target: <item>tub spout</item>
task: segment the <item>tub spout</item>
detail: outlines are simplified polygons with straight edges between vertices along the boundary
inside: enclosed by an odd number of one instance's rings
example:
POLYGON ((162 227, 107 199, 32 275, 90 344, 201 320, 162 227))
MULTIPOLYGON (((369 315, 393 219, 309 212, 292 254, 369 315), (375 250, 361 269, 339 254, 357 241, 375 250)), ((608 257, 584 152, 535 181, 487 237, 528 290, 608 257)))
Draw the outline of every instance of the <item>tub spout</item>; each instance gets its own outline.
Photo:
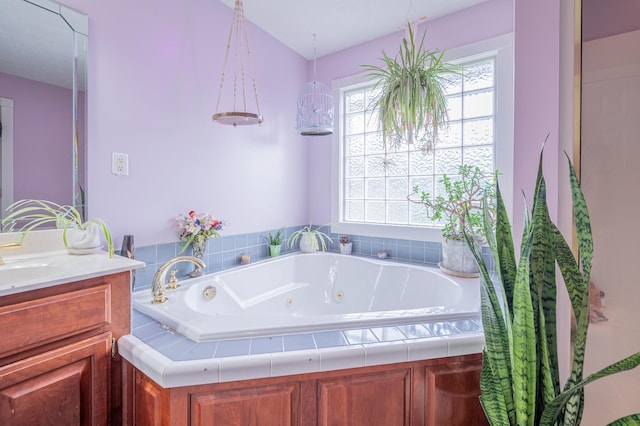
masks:
POLYGON ((207 266, 205 264, 202 260, 192 256, 178 256, 166 262, 160 266, 154 276, 152 284, 152 290, 153 298, 152 303, 164 303, 167 299, 164 294, 164 290, 166 275, 169 268, 177 263, 184 261, 188 261, 193 263, 203 269, 207 266))

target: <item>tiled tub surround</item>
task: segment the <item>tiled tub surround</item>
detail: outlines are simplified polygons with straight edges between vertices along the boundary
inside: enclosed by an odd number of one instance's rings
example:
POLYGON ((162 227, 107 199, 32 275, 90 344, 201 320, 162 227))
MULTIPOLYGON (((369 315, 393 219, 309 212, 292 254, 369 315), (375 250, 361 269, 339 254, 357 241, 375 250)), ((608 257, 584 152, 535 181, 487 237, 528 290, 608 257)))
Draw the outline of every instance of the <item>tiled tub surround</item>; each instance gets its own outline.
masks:
POLYGON ((293 334, 280 334, 250 338, 226 339, 197 343, 134 309, 132 319, 132 334, 122 337, 118 342, 119 352, 128 361, 161 386, 168 388, 328 371, 480 353, 484 345, 484 337, 480 318, 427 322, 411 322, 396 325, 319 331, 293 334))
MULTIPOLYGON (((442 260, 441 243, 399 239, 350 235, 353 245, 353 255, 377 258, 377 252, 386 251, 389 259, 393 261, 408 262, 420 265, 435 266, 442 260)), ((205 252, 206 274, 242 265, 239 258, 243 255, 250 255, 252 262, 269 258, 269 248, 264 238, 269 232, 276 233, 275 229, 262 232, 236 235, 227 235, 209 240, 205 252)), ((134 290, 145 288, 150 288, 154 274, 160 265, 178 255, 183 246, 180 242, 136 247, 135 258, 145 263, 146 267, 136 271, 134 290)), ((339 252, 339 239, 341 234, 330 233, 329 227, 322 227, 321 231, 328 233, 334 242, 328 245, 328 252, 339 252)), ((178 278, 184 277, 193 269, 193 265, 184 262, 176 265, 178 278)), ((493 270, 493 259, 488 248, 484 247, 483 256, 490 270, 493 270)), ((283 240, 286 243, 290 235, 302 226, 286 227, 283 240)), ((298 249, 290 249, 287 244, 283 244, 282 254, 290 253, 298 249)), ((182 254, 191 255, 191 248, 187 248, 182 254)))
MULTIPOLYGON (((160 311, 166 310, 167 321, 157 321, 134 308, 132 334, 119 340, 119 350, 123 357, 164 388, 327 371, 471 354, 481 352, 484 342, 479 313, 479 279, 464 279, 461 288, 471 293, 474 303, 462 304, 464 308, 455 313, 451 310, 433 315, 403 317, 402 305, 395 311, 388 307, 378 313, 379 317, 373 324, 343 322, 302 330, 284 332, 275 330, 256 336, 246 331, 198 342, 176 331, 181 321, 171 321, 171 300, 179 298, 178 292, 188 292, 190 285, 198 286, 206 277, 183 282, 183 288, 169 295, 169 303, 157 306, 160 311)), ((308 260, 317 259, 346 260, 342 255, 321 253, 315 255, 299 254, 286 257, 308 260)), ((437 268, 395 265, 402 269, 427 271, 435 276, 440 274, 437 268)), ((207 324, 225 320, 225 316, 203 315, 201 321, 207 324)), ((147 288, 133 294, 149 302, 151 297, 147 288)), ((379 267, 390 263, 371 260, 359 260, 379 267)), ((426 302, 429 307, 428 294, 413 297, 426 302)), ((376 282, 364 283, 359 282, 354 287, 374 286, 376 282)), ((265 261, 264 266, 277 265, 277 261, 265 261)), ((291 315, 291 321, 303 321, 296 315, 291 315)), ((266 320, 270 314, 263 312, 260 317, 266 320)), ((219 275, 233 275, 231 271, 219 275)), ((402 281, 397 290, 402 292, 402 281)), ((328 303, 336 307, 339 303, 328 303)))

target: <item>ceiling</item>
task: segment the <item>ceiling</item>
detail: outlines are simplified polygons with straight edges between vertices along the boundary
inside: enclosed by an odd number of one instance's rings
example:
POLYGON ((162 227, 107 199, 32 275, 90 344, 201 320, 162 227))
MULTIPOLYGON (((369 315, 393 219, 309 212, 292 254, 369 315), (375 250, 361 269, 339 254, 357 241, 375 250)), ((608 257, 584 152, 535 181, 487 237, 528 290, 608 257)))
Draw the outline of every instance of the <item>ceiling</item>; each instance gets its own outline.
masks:
MULTIPOLYGON (((432 20, 481 3, 488 0, 307 0, 243 0, 245 18, 253 23, 307 59, 313 59, 313 34, 316 34, 317 46, 317 57, 321 57, 401 30, 407 22, 421 19, 432 20)), ((235 0, 219 0, 224 4, 233 9, 235 0)))

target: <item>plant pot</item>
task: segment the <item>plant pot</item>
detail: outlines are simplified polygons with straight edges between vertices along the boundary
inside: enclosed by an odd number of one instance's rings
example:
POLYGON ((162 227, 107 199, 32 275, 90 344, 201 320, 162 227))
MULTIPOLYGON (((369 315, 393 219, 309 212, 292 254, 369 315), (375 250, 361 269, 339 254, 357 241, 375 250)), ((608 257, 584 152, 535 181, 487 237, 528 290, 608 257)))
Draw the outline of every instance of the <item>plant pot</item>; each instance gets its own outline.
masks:
POLYGON ((314 245, 313 239, 317 237, 311 233, 306 232, 301 235, 299 246, 301 252, 308 253, 312 253, 317 251, 317 240, 314 245))
POLYGON ((67 229, 66 234, 66 239, 67 247, 72 254, 89 254, 94 252, 101 247, 100 234, 99 228, 94 224, 90 224, 85 230, 74 228, 67 229))
POLYGON ((442 271, 448 274, 461 277, 475 277, 479 276, 479 270, 475 259, 465 241, 459 241, 450 239, 443 242, 443 260, 439 265, 442 271))
POLYGON ((352 249, 353 243, 351 242, 347 243, 340 243, 340 253, 342 254, 349 255, 352 253, 352 249))
POLYGON ((280 245, 269 245, 269 250, 271 258, 272 257, 276 257, 280 255, 281 251, 282 244, 278 244, 280 245))

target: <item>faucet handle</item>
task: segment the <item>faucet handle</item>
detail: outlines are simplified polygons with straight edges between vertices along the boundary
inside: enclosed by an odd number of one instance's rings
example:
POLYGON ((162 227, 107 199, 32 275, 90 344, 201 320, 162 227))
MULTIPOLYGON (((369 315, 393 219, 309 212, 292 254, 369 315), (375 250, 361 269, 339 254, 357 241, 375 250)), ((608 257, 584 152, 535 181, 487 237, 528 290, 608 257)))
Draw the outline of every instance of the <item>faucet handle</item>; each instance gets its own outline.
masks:
POLYGON ((172 290, 177 289, 180 285, 177 283, 179 282, 177 278, 176 277, 177 269, 172 269, 174 270, 170 270, 170 278, 168 282, 167 289, 171 289, 172 290))

